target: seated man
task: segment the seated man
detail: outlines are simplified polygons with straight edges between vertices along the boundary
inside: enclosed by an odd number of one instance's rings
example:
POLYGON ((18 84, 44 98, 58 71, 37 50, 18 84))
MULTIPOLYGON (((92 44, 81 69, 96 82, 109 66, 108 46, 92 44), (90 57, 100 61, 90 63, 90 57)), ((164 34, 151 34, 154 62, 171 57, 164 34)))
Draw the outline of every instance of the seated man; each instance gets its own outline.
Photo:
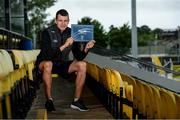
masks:
POLYGON ((87 54, 89 49, 93 47, 95 42, 94 40, 89 41, 85 46, 83 51, 77 48, 78 44, 74 42, 73 38, 71 36, 71 30, 68 26, 69 20, 69 15, 67 11, 63 9, 62 9, 58 11, 57 10, 55 22, 56 24, 45 29, 42 33, 41 47, 41 51, 37 58, 36 64, 41 72, 42 73, 42 77, 45 87, 45 96, 47 100, 45 104, 47 111, 55 111, 55 110, 51 93, 52 81, 51 72, 55 72, 61 74, 69 74, 74 72, 78 73, 76 75, 76 83, 75 81, 76 87, 74 97, 74 99, 70 107, 74 109, 77 109, 81 111, 86 111, 89 109, 81 102, 80 98, 85 81, 86 73, 86 62, 82 61, 85 57, 87 54), (76 59, 77 60, 69 60, 69 54, 72 49, 73 54, 76 59))

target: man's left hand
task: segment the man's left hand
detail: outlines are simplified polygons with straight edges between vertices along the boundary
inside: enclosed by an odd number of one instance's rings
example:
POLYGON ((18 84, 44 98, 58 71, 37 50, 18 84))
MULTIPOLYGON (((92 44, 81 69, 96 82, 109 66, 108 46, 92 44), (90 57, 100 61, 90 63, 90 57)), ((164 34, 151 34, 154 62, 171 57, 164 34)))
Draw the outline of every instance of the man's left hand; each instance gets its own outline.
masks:
POLYGON ((93 47, 96 41, 94 40, 90 40, 86 45, 84 51, 87 53, 88 50, 93 47))

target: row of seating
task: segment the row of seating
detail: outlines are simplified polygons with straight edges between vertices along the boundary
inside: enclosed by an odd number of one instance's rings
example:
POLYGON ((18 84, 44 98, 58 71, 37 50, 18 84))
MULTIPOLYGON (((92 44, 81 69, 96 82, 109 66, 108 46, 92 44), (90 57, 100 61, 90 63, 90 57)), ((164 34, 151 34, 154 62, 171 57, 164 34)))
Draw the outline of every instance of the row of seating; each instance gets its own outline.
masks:
MULTIPOLYGON (((119 112, 121 118, 127 118, 125 117, 132 118, 160 118, 175 119, 180 118, 180 95, 171 91, 165 89, 159 86, 154 85, 143 81, 136 78, 134 78, 123 73, 109 68, 101 68, 95 64, 89 63, 87 61, 88 65, 87 74, 92 77, 98 83, 108 90, 108 91, 114 95, 115 95, 120 98, 120 102, 117 104, 119 109, 120 113, 119 112), (118 105, 121 104, 122 102, 122 105, 118 105)), ((103 100, 106 101, 105 99, 109 99, 107 97, 103 100)))
POLYGON ((26 114, 29 109, 33 99, 35 96, 35 88, 32 83, 34 82, 32 72, 34 68, 34 62, 36 59, 36 57, 39 52, 39 50, 24 51, 22 50, 11 50, 7 51, 2 49, 0 49, 0 119, 5 118, 5 119, 18 118, 25 118, 26 114))
POLYGON ((107 101, 108 107, 107 107, 110 112, 111 113, 112 113, 115 118, 133 118, 133 104, 132 106, 133 98, 133 86, 122 80, 122 79, 118 71, 111 69, 105 68, 101 68, 98 66, 94 64, 90 63, 88 63, 87 68, 87 73, 108 91, 107 94, 110 94, 111 97, 109 98, 103 98, 103 100, 108 99, 107 101), (115 104, 117 106, 111 106, 115 104), (113 103, 108 103, 108 102, 112 102, 113 103), (114 103, 115 102, 117 103, 114 103))

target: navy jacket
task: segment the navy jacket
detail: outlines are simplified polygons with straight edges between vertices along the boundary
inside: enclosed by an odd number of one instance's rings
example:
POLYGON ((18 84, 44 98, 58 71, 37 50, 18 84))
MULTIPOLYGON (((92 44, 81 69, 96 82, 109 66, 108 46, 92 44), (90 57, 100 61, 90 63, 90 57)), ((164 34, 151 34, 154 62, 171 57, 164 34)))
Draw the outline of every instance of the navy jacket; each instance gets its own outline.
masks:
POLYGON ((41 37, 40 49, 41 49, 40 53, 37 57, 37 61, 35 62, 40 63, 40 62, 45 60, 56 61, 68 61, 69 59, 69 54, 71 50, 73 50, 72 51, 74 58, 78 60, 78 61, 82 60, 86 57, 87 53, 85 53, 83 49, 82 51, 80 48, 83 44, 84 48, 86 43, 84 43, 74 42, 73 45, 72 45, 67 48, 66 48, 62 51, 60 51, 59 47, 63 45, 70 36, 71 38, 71 28, 67 27, 61 34, 61 32, 56 25, 54 25, 49 27, 44 30, 43 31, 41 37))

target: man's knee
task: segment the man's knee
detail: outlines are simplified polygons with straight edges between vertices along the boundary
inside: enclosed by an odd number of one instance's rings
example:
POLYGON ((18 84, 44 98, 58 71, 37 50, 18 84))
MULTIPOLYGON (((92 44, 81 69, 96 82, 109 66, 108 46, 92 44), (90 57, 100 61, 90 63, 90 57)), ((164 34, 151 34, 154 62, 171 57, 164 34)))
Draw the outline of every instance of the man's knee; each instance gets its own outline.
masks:
POLYGON ((80 62, 79 63, 78 67, 80 71, 82 71, 86 72, 86 65, 87 67, 86 62, 82 61, 80 62))
POLYGON ((52 70, 53 63, 51 61, 47 61, 43 63, 43 72, 51 72, 52 70))

